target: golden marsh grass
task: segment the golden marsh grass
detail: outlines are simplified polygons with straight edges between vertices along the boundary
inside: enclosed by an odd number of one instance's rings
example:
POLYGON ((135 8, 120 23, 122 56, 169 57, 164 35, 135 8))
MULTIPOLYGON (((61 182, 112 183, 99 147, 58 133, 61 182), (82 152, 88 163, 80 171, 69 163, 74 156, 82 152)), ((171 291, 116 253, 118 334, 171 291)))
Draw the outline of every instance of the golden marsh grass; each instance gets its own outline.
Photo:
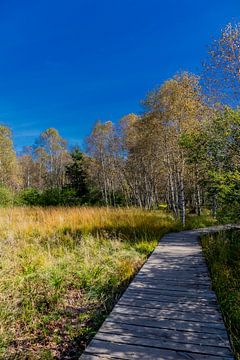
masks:
POLYGON ((108 308, 152 250, 163 232, 175 223, 170 215, 157 212, 147 212, 135 209, 79 208, 8 208, 0 210, 0 232, 1 236, 0 247, 1 271, 0 284, 0 315, 1 357, 6 358, 30 358, 34 359, 58 357, 76 345, 76 357, 96 324, 101 321, 104 310, 108 308), (75 337, 79 339, 78 345, 73 344, 75 337))
POLYGON ((145 211, 137 209, 87 208, 16 208, 0 209, 0 359, 68 359, 77 359, 88 340, 100 324, 121 292, 144 262, 164 233, 181 227, 169 213, 158 211, 145 211))

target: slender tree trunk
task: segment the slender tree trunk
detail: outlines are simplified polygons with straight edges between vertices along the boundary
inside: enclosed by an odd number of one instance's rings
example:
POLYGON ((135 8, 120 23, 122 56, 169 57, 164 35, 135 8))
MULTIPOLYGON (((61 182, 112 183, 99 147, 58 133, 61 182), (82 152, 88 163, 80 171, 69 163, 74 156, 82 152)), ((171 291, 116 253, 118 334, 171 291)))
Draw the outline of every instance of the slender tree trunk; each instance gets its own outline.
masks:
POLYGON ((202 215, 201 214, 201 196, 200 187, 197 183, 196 188, 196 211, 198 216, 202 215))
POLYGON ((186 218, 186 209, 185 198, 184 179, 184 161, 183 154, 181 154, 181 158, 179 166, 180 166, 180 171, 178 168, 177 171, 178 185, 179 193, 178 198, 180 215, 180 219, 183 226, 185 226, 186 218))
POLYGON ((185 226, 186 217, 185 200, 184 183, 182 171, 179 178, 179 203, 180 217, 182 225, 185 226))
POLYGON ((215 193, 213 197, 212 210, 212 215, 215 219, 217 215, 217 196, 215 193))
POLYGON ((199 172, 197 164, 195 167, 196 181, 195 199, 196 211, 197 215, 200 216, 201 214, 201 202, 202 204, 201 197, 201 190, 199 184, 199 172))

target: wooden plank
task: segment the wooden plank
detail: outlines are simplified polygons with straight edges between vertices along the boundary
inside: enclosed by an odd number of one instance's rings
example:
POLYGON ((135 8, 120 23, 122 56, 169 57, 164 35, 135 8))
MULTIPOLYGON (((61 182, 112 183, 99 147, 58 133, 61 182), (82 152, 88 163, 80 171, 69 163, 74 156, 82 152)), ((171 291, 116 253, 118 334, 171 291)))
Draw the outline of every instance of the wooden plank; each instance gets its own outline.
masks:
POLYGON ((193 312, 182 312, 178 310, 174 309, 170 310, 168 307, 168 309, 150 308, 146 306, 138 307, 134 306, 130 306, 121 303, 114 308, 112 314, 116 313, 123 314, 135 315, 142 316, 144 308, 144 316, 150 317, 154 317, 156 319, 176 319, 187 321, 192 321, 197 322, 208 323, 212 322, 214 323, 218 323, 222 321, 222 316, 218 313, 213 315, 211 314, 200 314, 195 311, 193 312))
POLYGON ((118 359, 120 358, 113 357, 110 355, 102 355, 104 356, 99 355, 89 354, 86 353, 81 356, 81 360, 97 360, 101 359, 99 360, 104 359, 118 359))
POLYGON ((188 292, 195 291, 199 293, 203 293, 209 291, 213 293, 214 293, 210 286, 207 282, 203 283, 193 282, 186 282, 174 280, 167 281, 164 279, 162 279, 158 281, 154 281, 150 279, 146 278, 144 279, 146 280, 136 279, 136 282, 133 282, 129 288, 136 288, 136 287, 145 289, 143 288, 166 290, 182 291, 184 290, 188 292))
POLYGON ((169 287, 167 288, 160 286, 153 285, 147 286, 145 284, 141 285, 140 284, 136 282, 137 283, 133 283, 129 286, 128 291, 143 291, 146 293, 155 293, 168 295, 193 296, 193 297, 198 296, 211 299, 215 299, 216 297, 214 292, 210 290, 204 290, 182 287, 183 288, 177 287, 172 287, 169 283, 169 287))
POLYGON ((99 332, 105 332, 115 334, 128 335, 132 336, 157 339, 161 339, 173 341, 180 343, 198 344, 205 345, 212 345, 222 347, 229 347, 229 342, 227 337, 220 337, 219 334, 191 333, 182 331, 178 331, 169 329, 161 329, 157 328, 136 326, 128 324, 123 324, 115 323, 110 321, 106 321, 101 328, 99 332))
POLYGON ((168 278, 178 280, 196 280, 205 281, 209 279, 208 274, 203 275, 203 274, 195 272, 186 271, 172 270, 166 270, 154 268, 146 269, 148 268, 143 267, 141 271, 141 275, 143 275, 151 277, 156 279, 158 276, 159 280, 160 280, 164 278, 168 278))
POLYGON ((158 295, 146 294, 141 294, 137 292, 135 293, 132 292, 131 294, 127 293, 124 294, 121 299, 133 299, 145 301, 147 303, 153 302, 158 303, 175 303, 181 305, 191 305, 193 304, 201 306, 207 309, 215 308, 218 309, 218 306, 216 301, 211 300, 211 301, 206 299, 202 300, 198 298, 191 298, 181 297, 183 298, 178 297, 164 296, 162 294, 161 299, 158 295))
POLYGON ((208 279, 203 281, 198 281, 190 279, 189 280, 185 279, 177 279, 169 278, 165 277, 160 279, 151 278, 151 277, 140 274, 136 276, 135 280, 138 281, 142 281, 146 283, 147 284, 154 284, 152 285, 158 284, 156 285, 162 284, 166 286, 172 286, 170 285, 177 286, 183 286, 201 288, 207 288, 207 290, 210 286, 210 281, 209 283, 208 279))
POLYGON ((163 318, 156 318, 145 316, 145 313, 143 311, 141 317, 135 315, 127 314, 120 314, 115 312, 111 313, 108 319, 115 322, 135 325, 142 326, 149 326, 166 329, 178 330, 182 330, 192 332, 203 332, 207 333, 218 334, 222 336, 226 336, 226 331, 223 322, 217 323, 204 323, 188 321, 172 319, 171 318, 167 319, 163 318))
POLYGON ((151 297, 160 299, 161 298, 173 298, 181 300, 182 299, 195 299, 199 301, 205 302, 210 301, 216 302, 216 298, 215 295, 209 294, 203 294, 205 295, 199 294, 189 293, 185 292, 173 291, 162 290, 156 291, 152 289, 136 289, 128 288, 129 289, 125 292, 129 295, 134 294, 138 295, 151 296, 151 297))
POLYGON ((192 285, 193 286, 188 286, 173 284, 158 282, 160 283, 155 283, 140 281, 133 281, 129 287, 129 289, 150 289, 154 291, 172 291, 176 292, 177 291, 182 293, 201 294, 212 294, 215 298, 215 295, 213 291, 208 288, 198 288, 192 285))
POLYGON ((168 339, 166 340, 160 338, 156 339, 144 337, 139 337, 120 334, 113 334, 99 331, 94 339, 100 340, 113 342, 113 343, 134 345, 143 346, 160 349, 172 350, 186 352, 201 354, 212 355, 216 355, 224 357, 225 356, 231 356, 231 351, 229 347, 221 347, 210 345, 194 344, 185 342, 185 343, 174 342, 174 341, 168 339))
POLYGON ((118 305, 132 306, 139 307, 146 309, 151 308, 149 309, 169 310, 173 310, 181 312, 188 312, 201 315, 216 315, 221 317, 219 310, 217 306, 205 306, 200 303, 194 301, 190 302, 184 303, 175 302, 150 300, 146 301, 142 299, 137 298, 129 297, 125 295, 119 300, 118 305))
POLYGON ((216 300, 212 300, 206 299, 203 297, 192 297, 167 295, 161 295, 161 297, 157 294, 151 293, 137 292, 131 291, 133 292, 127 292, 122 296, 127 297, 131 297, 137 299, 145 300, 146 302, 151 301, 169 302, 173 302, 181 304, 183 303, 184 304, 189 302, 193 302, 201 304, 207 306, 217 306, 217 304, 216 300))
POLYGON ((111 342, 94 339, 90 344, 86 352, 87 354, 98 355, 111 356, 111 358, 114 358, 134 360, 138 359, 145 360, 184 360, 188 359, 197 360, 234 360, 233 356, 223 356, 225 357, 211 355, 199 354, 192 353, 188 352, 176 351, 172 350, 158 349, 150 347, 139 346, 126 344, 113 343, 111 342))
MULTIPOLYGON (((180 274, 165 274, 155 271, 151 272, 153 273, 143 271, 141 275, 141 278, 144 278, 148 280, 154 279, 153 280, 161 282, 161 281, 166 282, 182 282, 182 283, 186 282, 186 284, 193 282, 195 282, 198 284, 209 284, 209 279, 207 276, 203 277, 197 276, 193 276, 193 275, 186 277, 184 275, 180 274)), ((140 278, 139 276, 138 280, 140 278)))

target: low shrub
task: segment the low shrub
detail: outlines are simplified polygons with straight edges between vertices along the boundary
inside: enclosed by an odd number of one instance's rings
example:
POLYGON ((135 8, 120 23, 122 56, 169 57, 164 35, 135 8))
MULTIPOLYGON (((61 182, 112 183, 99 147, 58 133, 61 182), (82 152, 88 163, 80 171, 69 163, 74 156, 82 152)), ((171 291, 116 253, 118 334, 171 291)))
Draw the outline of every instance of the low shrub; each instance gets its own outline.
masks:
POLYGON ((4 207, 12 205, 14 200, 14 196, 13 192, 9 189, 5 187, 0 187, 0 207, 4 207))
POLYGON ((41 204, 41 192, 37 189, 33 188, 29 188, 19 191, 16 195, 15 200, 15 204, 20 205, 21 205, 37 206, 41 204))

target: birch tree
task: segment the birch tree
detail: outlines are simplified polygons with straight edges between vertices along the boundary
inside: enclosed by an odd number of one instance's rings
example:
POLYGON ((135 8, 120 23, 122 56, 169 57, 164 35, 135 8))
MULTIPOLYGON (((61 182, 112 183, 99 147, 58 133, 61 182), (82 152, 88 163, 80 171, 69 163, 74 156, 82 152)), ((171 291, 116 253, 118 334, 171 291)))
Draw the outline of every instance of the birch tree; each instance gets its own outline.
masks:
POLYGON ((125 176, 125 183, 128 189, 130 202, 135 205, 148 209, 155 207, 159 201, 160 188, 163 184, 161 177, 163 173, 163 164, 161 160, 161 154, 159 134, 159 129, 156 125, 156 118, 151 114, 147 114, 141 117, 131 114, 122 119, 120 123, 122 127, 123 140, 122 143, 125 151, 124 168, 123 172, 125 176))
POLYGON ((22 182, 22 188, 25 189, 30 188, 34 188, 38 187, 39 184, 38 179, 38 168, 37 164, 34 160, 33 155, 33 147, 31 146, 25 146, 21 152, 21 153, 18 158, 18 162, 21 174, 22 182))
POLYGON ((88 173, 92 181, 100 190, 102 194, 102 198, 106 206, 116 204, 116 196, 117 194, 119 181, 117 176, 118 172, 117 170, 118 162, 118 152, 119 148, 118 139, 115 132, 115 127, 111 121, 104 122, 106 123, 97 122, 94 127, 92 132, 87 139, 87 153, 90 158, 88 169, 88 173))
POLYGON ((185 179, 187 170, 184 150, 181 145, 180 140, 183 134, 190 132, 198 131, 197 130, 204 114, 205 107, 202 98, 199 82, 199 78, 195 75, 184 72, 175 76, 171 79, 167 81, 158 89, 150 93, 144 103, 148 110, 153 113, 158 117, 164 133, 165 157, 165 162, 168 175, 168 181, 171 206, 176 215, 180 215, 181 221, 183 225, 185 224, 186 210, 185 187, 185 179))
POLYGON ((19 187, 20 183, 19 170, 16 154, 13 147, 12 134, 11 130, 5 125, 0 125, 0 185, 6 186, 15 189, 19 187))
POLYGON ((67 142, 61 137, 56 129, 50 128, 41 133, 38 139, 36 140, 34 148, 34 157, 36 161, 38 167, 39 181, 39 188, 46 187, 52 188, 64 186, 65 182, 66 182, 65 169, 66 164, 70 161, 70 156, 67 150, 67 142))
POLYGON ((223 102, 231 106, 238 106, 240 101, 240 23, 234 23, 236 24, 229 23, 221 32, 220 37, 213 40, 212 44, 209 46, 208 57, 204 62, 203 77, 203 83, 208 96, 212 102, 223 102))

